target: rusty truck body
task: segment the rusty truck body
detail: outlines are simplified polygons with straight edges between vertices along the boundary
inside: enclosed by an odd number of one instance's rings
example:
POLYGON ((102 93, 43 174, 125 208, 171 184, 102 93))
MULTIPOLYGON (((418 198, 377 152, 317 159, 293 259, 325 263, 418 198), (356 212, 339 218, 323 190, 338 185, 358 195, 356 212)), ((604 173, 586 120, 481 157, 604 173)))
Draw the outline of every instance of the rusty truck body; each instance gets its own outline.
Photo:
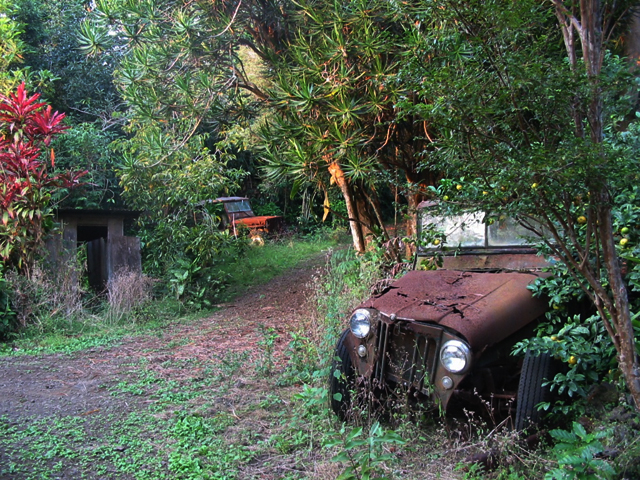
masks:
POLYGON ((340 417, 346 417, 354 399, 363 389, 370 389, 378 397, 401 391, 410 398, 445 411, 453 404, 480 401, 507 415, 514 413, 514 427, 521 429, 539 416, 535 406, 550 396, 544 380, 553 374, 554 360, 544 355, 516 358, 510 355, 515 342, 533 335, 535 327, 548 308, 547 300, 533 297, 528 286, 542 275, 549 261, 537 254, 531 234, 512 220, 485 221, 484 214, 476 212, 446 217, 432 216, 429 203, 422 203, 419 216, 418 233, 437 228, 441 239, 418 248, 414 269, 357 307, 350 317, 349 325, 338 341, 335 360, 330 379, 331 406, 340 417))

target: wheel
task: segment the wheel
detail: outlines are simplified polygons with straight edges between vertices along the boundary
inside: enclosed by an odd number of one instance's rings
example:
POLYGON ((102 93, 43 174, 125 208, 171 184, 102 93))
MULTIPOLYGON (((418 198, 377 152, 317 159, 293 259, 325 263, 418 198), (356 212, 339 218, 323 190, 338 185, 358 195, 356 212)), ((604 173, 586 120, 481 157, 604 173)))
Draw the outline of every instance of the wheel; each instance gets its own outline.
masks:
POLYGON ((351 408, 351 390, 353 387, 355 375, 353 367, 345 341, 350 330, 346 329, 340 337, 336 345, 335 355, 329 377, 329 390, 330 406, 335 413, 341 420, 345 420, 349 415, 351 408))
POLYGON ((542 414, 536 407, 540 402, 547 402, 551 400, 551 393, 548 385, 543 386, 544 382, 553 378, 555 374, 555 363, 552 357, 547 353, 535 355, 528 351, 525 356, 522 368, 518 389, 516 411, 515 428, 518 432, 529 426, 538 424, 541 420, 542 414))

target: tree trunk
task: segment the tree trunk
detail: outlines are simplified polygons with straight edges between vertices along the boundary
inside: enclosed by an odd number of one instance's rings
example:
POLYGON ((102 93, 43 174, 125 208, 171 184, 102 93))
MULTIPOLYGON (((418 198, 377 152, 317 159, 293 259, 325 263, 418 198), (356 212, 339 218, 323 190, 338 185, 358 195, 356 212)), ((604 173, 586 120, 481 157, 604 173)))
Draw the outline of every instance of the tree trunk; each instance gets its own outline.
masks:
POLYGON ((409 187, 408 191, 405 196, 408 204, 408 211, 407 232, 407 236, 415 235, 416 233, 418 205, 424 199, 424 195, 419 190, 419 180, 410 176, 407 172, 406 176, 409 187))
POLYGON ((613 342, 616 348, 619 365, 635 404, 636 409, 640 409, 640 366, 636 352, 635 336, 629 306, 627 289, 620 266, 619 258, 616 253, 610 204, 611 200, 605 186, 601 186, 598 196, 598 208, 597 215, 599 226, 598 234, 601 242, 604 261, 611 290, 612 307, 609 312, 614 329, 614 335, 613 342))
POLYGON ((389 236, 382 217, 382 213, 380 207, 380 203, 375 191, 376 190, 372 191, 372 195, 367 194, 365 189, 363 192, 371 207, 376 217, 377 223, 381 230, 383 238, 387 241, 389 240, 389 236))
MULTIPOLYGON (((586 277, 587 282, 594 291, 596 306, 616 349, 619 366, 635 404, 636 409, 640 409, 640 364, 636 352, 634 331, 629 308, 627 291, 616 250, 613 232, 611 201, 606 178, 585 178, 585 182, 596 199, 597 227, 597 236, 602 249, 602 260, 607 271, 610 292, 606 291, 596 271, 586 277)), ((579 34, 585 68, 591 84, 591 96, 586 117, 588 121, 590 142, 597 145, 603 143, 603 100, 599 77, 601 72, 603 57, 603 20, 600 0, 580 0, 580 19, 576 18, 561 0, 551 0, 555 7, 565 41, 565 45, 572 69, 577 68, 576 46, 573 40, 573 30, 579 34)), ((581 127, 580 115, 574 116, 577 136, 584 138, 585 134, 581 127)), ((588 243, 585 247, 585 255, 589 255, 589 247, 588 243)))
POLYGON ((365 242, 365 246, 371 242, 366 240, 376 233, 372 230, 377 223, 374 214, 361 187, 356 189, 352 189, 353 197, 355 201, 357 210, 358 217, 360 221, 360 226, 365 242))
POLYGON ((356 204, 350 186, 347 181, 341 168, 337 162, 334 162, 329 165, 329 170, 332 180, 337 184, 341 191, 346 205, 353 242, 354 247, 359 253, 364 253, 365 249, 365 241, 356 204))

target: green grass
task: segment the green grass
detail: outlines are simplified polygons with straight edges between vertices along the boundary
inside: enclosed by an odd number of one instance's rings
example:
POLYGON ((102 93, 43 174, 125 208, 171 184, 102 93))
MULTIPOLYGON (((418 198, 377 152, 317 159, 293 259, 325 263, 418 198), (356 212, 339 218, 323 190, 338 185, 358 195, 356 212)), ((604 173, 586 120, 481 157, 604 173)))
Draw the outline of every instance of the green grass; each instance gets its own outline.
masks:
MULTIPOLYGON (((360 418, 361 433, 351 425, 343 425, 329 412, 327 382, 335 337, 344 326, 344 312, 366 292, 371 269, 349 251, 339 251, 328 263, 332 273, 316 280, 318 310, 323 319, 317 331, 291 332, 288 337, 291 356, 286 366, 270 364, 269 343, 275 341, 274 332, 264 327, 253 348, 240 352, 209 351, 207 355, 185 356, 180 347, 188 338, 162 343, 152 350, 142 350, 121 366, 127 371, 102 387, 114 400, 97 409, 73 416, 46 411, 43 417, 0 415, 0 477, 24 480, 53 478, 140 480, 331 479, 351 469, 362 476, 365 467, 375 467, 377 475, 400 480, 432 478, 542 478, 546 456, 523 452, 511 436, 485 438, 487 430, 474 434, 469 427, 466 441, 435 418, 421 426, 405 411, 401 417, 389 416, 394 428, 409 443, 385 445, 370 432, 372 418, 360 418), (506 467, 491 477, 476 476, 464 461, 469 454, 488 451, 498 445, 503 453, 506 467), (370 446, 376 441, 385 447, 371 456, 370 446)), ((266 249, 255 256, 256 261, 270 251, 266 249)), ((285 255, 288 245, 277 246, 285 255)))
POLYGON ((263 284, 284 272, 288 269, 293 268, 316 256, 333 248, 346 244, 349 240, 344 233, 333 231, 329 233, 300 238, 287 238, 276 241, 269 241, 263 246, 250 246, 245 255, 236 259, 221 264, 221 272, 227 275, 229 284, 222 296, 225 300, 229 300, 241 293, 251 286, 263 284))
POLYGON ((151 334, 171 324, 192 322, 206 315, 212 311, 188 312, 181 308, 176 301, 168 299, 153 302, 148 306, 146 312, 142 312, 149 320, 118 324, 106 324, 95 321, 81 325, 72 325, 67 328, 48 329, 44 330, 35 325, 23 331, 9 342, 0 344, 0 356, 49 354, 54 353, 65 353, 69 354, 79 351, 100 347, 112 347, 118 345, 124 337, 151 334))
MULTIPOLYGON (((63 473, 70 478, 133 478, 143 480, 168 479, 236 479, 241 466, 250 461, 257 452, 248 447, 257 441, 251 430, 234 432, 233 428, 240 421, 242 416, 258 406, 250 403, 236 413, 223 408, 211 414, 213 407, 225 399, 236 380, 217 358, 215 362, 178 359, 165 363, 164 367, 187 373, 197 369, 203 370, 203 375, 176 380, 162 381, 144 359, 134 365, 133 373, 110 389, 115 402, 121 407, 113 413, 96 411, 86 416, 59 416, 54 413, 46 418, 21 418, 19 423, 11 423, 7 415, 0 417, 0 458, 6 459, 0 467, 0 478, 55 478, 63 473)), ((229 363, 237 363, 232 357, 229 363)))
POLYGON ((148 412, 134 412, 122 416, 118 415, 99 416, 92 418, 66 416, 42 419, 27 418, 28 427, 7 426, 6 417, 0 418, 0 448, 8 459, 0 468, 0 478, 48 478, 55 478, 63 472, 75 472, 68 478, 133 478, 142 480, 207 478, 212 479, 237 479, 238 467, 250 460, 253 455, 246 446, 239 442, 227 442, 224 433, 232 424, 228 417, 206 418, 199 416, 181 414, 165 419, 159 419, 148 412))

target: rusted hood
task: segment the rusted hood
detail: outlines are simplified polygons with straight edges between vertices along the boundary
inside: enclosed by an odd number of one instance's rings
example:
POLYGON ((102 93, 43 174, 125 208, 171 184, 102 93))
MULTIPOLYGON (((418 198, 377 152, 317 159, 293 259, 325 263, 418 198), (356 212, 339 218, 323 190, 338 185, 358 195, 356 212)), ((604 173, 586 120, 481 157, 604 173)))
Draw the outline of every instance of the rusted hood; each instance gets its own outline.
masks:
POLYGON ((526 286, 537 278, 536 274, 511 272, 497 273, 467 272, 447 270, 436 270, 432 271, 411 271, 393 284, 381 294, 370 299, 360 306, 367 308, 373 308, 389 316, 395 314, 398 319, 438 323, 459 332, 469 343, 476 353, 488 345, 497 343, 542 315, 548 308, 545 300, 532 297, 526 286))

